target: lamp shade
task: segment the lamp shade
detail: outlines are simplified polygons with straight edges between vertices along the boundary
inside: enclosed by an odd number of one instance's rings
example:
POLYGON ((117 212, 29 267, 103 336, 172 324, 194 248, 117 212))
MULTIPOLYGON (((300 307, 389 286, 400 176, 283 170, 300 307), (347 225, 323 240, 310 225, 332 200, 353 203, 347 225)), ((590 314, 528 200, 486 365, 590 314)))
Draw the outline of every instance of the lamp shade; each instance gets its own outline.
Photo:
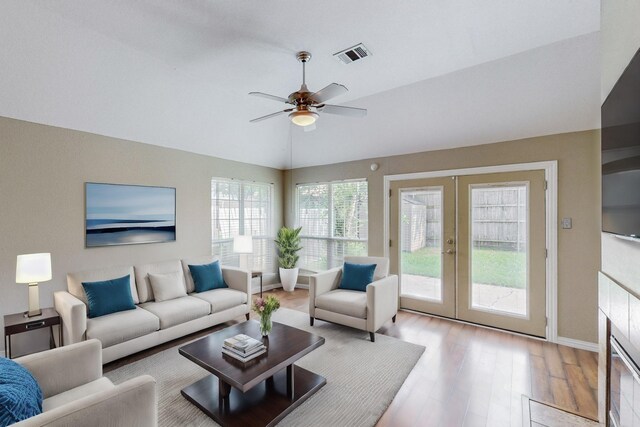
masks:
POLYGON ((235 236, 233 243, 233 253, 248 254, 253 253, 252 236, 235 236))
POLYGON ((38 253, 34 254, 17 255, 16 276, 16 283, 37 283, 50 280, 52 279, 51 260, 51 253, 38 253))

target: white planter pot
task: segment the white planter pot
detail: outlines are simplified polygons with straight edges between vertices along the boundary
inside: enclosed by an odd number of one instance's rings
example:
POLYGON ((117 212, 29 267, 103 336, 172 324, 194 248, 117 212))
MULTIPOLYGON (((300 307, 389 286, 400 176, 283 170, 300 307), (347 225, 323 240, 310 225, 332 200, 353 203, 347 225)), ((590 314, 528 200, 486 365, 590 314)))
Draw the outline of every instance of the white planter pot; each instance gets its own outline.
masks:
POLYGON ((279 268, 280 279, 284 290, 288 292, 293 291, 297 282, 299 268, 295 267, 297 268, 289 269, 279 268))

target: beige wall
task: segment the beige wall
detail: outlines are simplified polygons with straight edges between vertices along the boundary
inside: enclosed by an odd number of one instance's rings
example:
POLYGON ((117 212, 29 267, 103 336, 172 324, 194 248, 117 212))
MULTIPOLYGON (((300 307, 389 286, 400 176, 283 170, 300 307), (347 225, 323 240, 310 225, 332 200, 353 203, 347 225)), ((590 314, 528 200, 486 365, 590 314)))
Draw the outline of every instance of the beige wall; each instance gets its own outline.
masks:
MULTIPOLYGON (((206 254, 211 252, 210 183, 211 177, 225 177, 275 183, 275 226, 280 227, 282 222, 283 186, 282 171, 102 136, 0 117, 0 315, 17 312, 27 309, 27 288, 15 283, 16 254, 37 252, 52 252, 53 280, 40 285, 41 307, 51 306, 53 291, 66 289, 66 273, 111 265, 129 265, 206 254), (176 242, 86 249, 84 245, 84 185, 86 181, 165 186, 177 188, 177 238, 176 242)), ((46 345, 46 339, 34 340, 35 332, 15 337, 18 348, 28 340, 30 348, 37 341, 46 345)))
MULTIPOLYGON (((369 167, 371 160, 299 169, 291 173, 102 136, 4 118, 0 118, 0 237, 0 315, 25 310, 27 306, 27 289, 15 283, 15 258, 17 254, 50 250, 53 258, 53 280, 40 285, 41 306, 51 306, 53 291, 66 289, 65 276, 67 272, 111 265, 133 264, 210 253, 210 180, 214 175, 275 183, 276 228, 280 226, 283 214, 288 225, 292 223, 293 183, 365 177, 369 180, 370 253, 376 255, 383 254, 383 175, 452 169, 555 159, 559 161, 559 217, 572 216, 574 229, 559 231, 559 336, 594 342, 597 336, 595 310, 596 302, 595 275, 599 262, 599 134, 594 131, 550 136, 525 140, 375 159, 381 167, 373 173, 369 167), (86 181, 168 186, 177 187, 177 242, 168 243, 85 249, 83 229, 84 211, 84 185, 86 181)), ((45 335, 30 334, 15 339, 18 349, 28 341, 46 345, 45 335)))
MULTIPOLYGON (((640 47, 640 0, 603 0, 601 4, 601 33, 602 67, 601 81, 603 97, 603 101, 609 93, 635 53, 640 47)), ((640 242, 624 241, 612 235, 602 233, 602 271, 629 289, 640 295, 640 242)))
MULTIPOLYGON (((600 260, 600 200, 599 131, 586 131, 477 146, 350 162, 339 164, 296 169, 285 174, 286 185, 291 184, 353 178, 367 178, 369 182, 369 249, 370 255, 382 255, 384 250, 383 233, 383 176, 396 174, 554 160, 558 161, 559 182, 558 195, 558 218, 573 217, 573 228, 569 230, 559 230, 558 241, 559 250, 558 261, 558 336, 595 343, 597 339, 597 294, 596 281, 600 260), (375 173, 370 170, 370 165, 374 161, 381 166, 375 173)), ((293 199, 293 189, 287 189, 285 196, 285 224, 294 224, 293 199)))

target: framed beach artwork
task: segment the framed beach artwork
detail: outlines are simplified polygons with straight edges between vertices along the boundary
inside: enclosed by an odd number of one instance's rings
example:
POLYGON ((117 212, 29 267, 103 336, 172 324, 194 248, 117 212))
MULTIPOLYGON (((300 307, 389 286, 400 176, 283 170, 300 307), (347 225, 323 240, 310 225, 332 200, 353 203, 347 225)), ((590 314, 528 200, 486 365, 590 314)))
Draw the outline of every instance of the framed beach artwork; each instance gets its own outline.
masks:
POLYGON ((85 244, 86 248, 105 246, 167 242, 176 241, 176 188, 133 185, 94 183, 85 183, 85 244))

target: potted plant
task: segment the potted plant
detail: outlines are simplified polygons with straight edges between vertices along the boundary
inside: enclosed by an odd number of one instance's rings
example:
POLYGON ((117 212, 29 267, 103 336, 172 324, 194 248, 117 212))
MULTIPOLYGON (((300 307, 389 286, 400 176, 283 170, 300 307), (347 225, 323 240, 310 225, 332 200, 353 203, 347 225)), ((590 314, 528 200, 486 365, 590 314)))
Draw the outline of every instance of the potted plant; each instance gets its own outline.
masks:
POLYGON ((302 227, 296 228, 282 227, 278 232, 275 242, 277 247, 280 279, 284 290, 289 292, 293 291, 297 282, 298 274, 299 270, 296 266, 299 257, 296 253, 302 249, 300 245, 301 238, 299 237, 302 227))

